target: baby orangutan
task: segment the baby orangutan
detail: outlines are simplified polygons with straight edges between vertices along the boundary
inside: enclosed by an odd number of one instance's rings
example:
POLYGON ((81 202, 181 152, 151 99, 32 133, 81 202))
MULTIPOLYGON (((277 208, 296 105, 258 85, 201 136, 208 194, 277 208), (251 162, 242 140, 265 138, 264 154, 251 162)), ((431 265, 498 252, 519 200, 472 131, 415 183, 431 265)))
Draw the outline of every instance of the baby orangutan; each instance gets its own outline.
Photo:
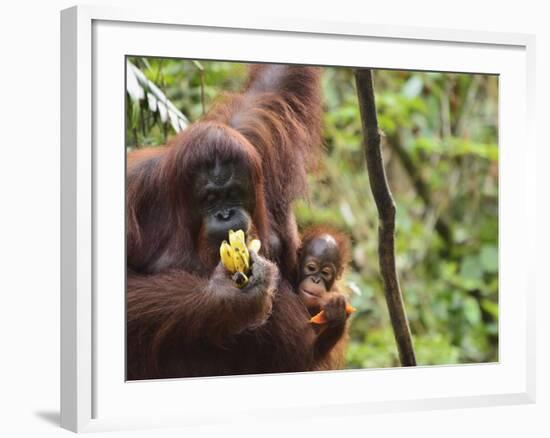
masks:
POLYGON ((342 275, 348 261, 349 253, 349 239, 341 233, 335 230, 324 227, 309 230, 304 234, 299 254, 299 277, 298 294, 312 317, 311 322, 315 324, 315 329, 318 334, 316 353, 319 358, 326 357, 324 369, 334 369, 343 365, 343 360, 347 317, 354 309, 347 304, 346 297, 338 289, 335 283, 342 275))

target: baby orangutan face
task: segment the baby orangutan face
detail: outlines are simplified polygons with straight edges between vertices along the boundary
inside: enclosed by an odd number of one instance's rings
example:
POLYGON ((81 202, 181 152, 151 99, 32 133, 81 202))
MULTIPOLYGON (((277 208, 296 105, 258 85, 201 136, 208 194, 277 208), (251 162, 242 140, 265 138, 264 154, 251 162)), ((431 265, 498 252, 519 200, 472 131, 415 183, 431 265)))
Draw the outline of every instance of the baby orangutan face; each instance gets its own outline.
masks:
POLYGON ((342 259, 338 245, 334 237, 328 234, 321 234, 306 242, 302 250, 300 265, 300 274, 299 295, 303 302, 310 312, 317 312, 328 298, 327 294, 331 291, 335 281, 341 272, 342 268, 342 259))

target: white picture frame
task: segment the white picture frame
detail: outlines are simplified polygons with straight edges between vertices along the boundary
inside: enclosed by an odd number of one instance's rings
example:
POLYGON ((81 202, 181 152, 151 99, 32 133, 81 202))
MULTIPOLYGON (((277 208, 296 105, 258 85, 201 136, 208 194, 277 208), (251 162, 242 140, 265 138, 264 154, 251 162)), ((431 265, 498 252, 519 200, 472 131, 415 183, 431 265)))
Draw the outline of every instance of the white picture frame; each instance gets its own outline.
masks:
POLYGON ((534 36, 526 35, 349 23, 250 17, 228 21, 224 17, 192 15, 185 11, 140 10, 103 7, 79 6, 62 11, 61 16, 61 358, 61 426, 75 432, 233 422, 286 415, 293 418, 410 410, 529 403, 535 400, 534 281, 532 257, 536 233, 534 216, 528 214, 526 206, 535 204, 534 144, 532 123, 534 119, 534 36), (424 70, 462 71, 499 74, 499 140, 500 154, 499 243, 500 363, 490 364, 386 369, 136 382, 124 382, 124 311, 124 163, 124 91, 124 55, 138 55, 355 66, 424 70))

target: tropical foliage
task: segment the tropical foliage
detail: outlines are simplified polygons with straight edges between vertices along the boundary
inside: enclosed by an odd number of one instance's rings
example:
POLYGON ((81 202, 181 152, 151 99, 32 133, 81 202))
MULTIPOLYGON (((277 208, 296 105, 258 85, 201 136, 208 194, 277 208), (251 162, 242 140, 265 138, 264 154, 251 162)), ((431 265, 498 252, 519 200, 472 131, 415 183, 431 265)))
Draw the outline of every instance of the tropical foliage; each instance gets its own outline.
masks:
MULTIPOLYGON (((446 364, 497 361, 498 355, 498 77, 489 75, 378 70, 374 74, 379 121, 383 134, 383 150, 389 181, 397 206, 396 252, 399 274, 419 364, 446 364)), ((324 68, 323 89, 325 104, 325 156, 318 171, 310 174, 310 198, 296 202, 295 211, 300 228, 317 223, 329 223, 347 232, 353 240, 352 260, 343 285, 351 294, 352 303, 358 310, 352 317, 346 365, 351 368, 396 366, 398 359, 378 269, 377 246, 377 212, 371 195, 363 155, 360 119, 352 69, 324 68)), ((155 99, 178 112, 177 118, 163 117, 158 107, 152 108, 147 82, 139 82, 143 92, 127 90, 127 149, 163 143, 188 121, 196 121, 222 92, 239 90, 246 76, 246 65, 238 63, 132 58, 130 62, 157 88, 155 99)))

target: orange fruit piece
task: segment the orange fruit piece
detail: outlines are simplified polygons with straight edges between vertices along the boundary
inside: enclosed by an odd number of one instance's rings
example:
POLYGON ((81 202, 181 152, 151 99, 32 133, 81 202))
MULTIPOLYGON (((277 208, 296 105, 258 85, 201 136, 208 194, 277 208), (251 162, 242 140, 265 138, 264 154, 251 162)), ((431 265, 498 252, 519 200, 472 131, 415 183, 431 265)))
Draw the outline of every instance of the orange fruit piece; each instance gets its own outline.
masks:
MULTIPOLYGON (((310 323, 320 324, 324 324, 328 322, 324 309, 317 314, 310 318, 310 323)), ((356 311, 356 309, 350 305, 348 303, 346 306, 346 313, 348 316, 352 313, 356 311)))

